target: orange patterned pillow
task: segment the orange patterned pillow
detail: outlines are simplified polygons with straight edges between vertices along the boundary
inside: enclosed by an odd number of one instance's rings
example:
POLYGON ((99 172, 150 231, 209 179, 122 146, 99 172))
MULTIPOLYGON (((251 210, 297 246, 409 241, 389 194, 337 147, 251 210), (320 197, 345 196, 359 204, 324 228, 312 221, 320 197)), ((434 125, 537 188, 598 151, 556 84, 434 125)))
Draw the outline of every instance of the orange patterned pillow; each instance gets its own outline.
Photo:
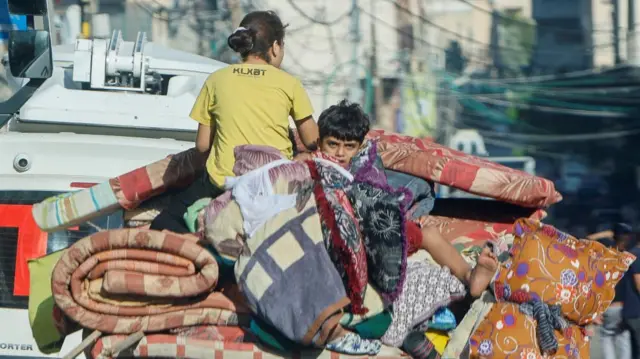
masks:
POLYGON ((557 230, 553 227, 531 219, 519 219, 514 226, 515 239, 511 252, 512 258, 502 265, 494 283, 494 292, 498 300, 519 303, 540 300, 550 305, 559 305, 561 311, 566 318, 580 325, 589 324, 609 307, 615 295, 615 287, 636 257, 628 253, 610 249, 595 241, 577 239, 557 230))
MULTIPOLYGON (((522 313, 516 303, 496 303, 476 329, 469 341, 471 359, 543 359, 538 338, 538 324, 535 319, 522 313)), ((585 359, 590 357, 590 339, 580 327, 572 325, 562 331, 558 330, 552 330, 557 342, 555 352, 544 358, 571 359, 585 359)))

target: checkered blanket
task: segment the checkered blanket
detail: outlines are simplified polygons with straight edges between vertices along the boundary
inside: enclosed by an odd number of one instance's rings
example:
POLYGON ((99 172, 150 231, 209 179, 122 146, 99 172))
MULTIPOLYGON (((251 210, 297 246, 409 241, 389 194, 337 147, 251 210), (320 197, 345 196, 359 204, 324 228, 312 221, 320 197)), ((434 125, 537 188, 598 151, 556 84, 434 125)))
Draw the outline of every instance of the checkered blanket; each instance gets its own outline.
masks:
MULTIPOLYGON (((247 340, 214 340, 188 337, 172 334, 158 334, 146 336, 132 348, 120 353, 117 357, 150 358, 219 359, 358 359, 395 359, 408 358, 403 352, 396 348, 384 347, 376 357, 363 356, 354 356, 336 353, 325 350, 310 350, 280 353, 266 349, 261 345, 247 340)), ((126 338, 126 336, 109 336, 100 339, 85 355, 89 358, 95 359, 109 358, 110 349, 126 338)))

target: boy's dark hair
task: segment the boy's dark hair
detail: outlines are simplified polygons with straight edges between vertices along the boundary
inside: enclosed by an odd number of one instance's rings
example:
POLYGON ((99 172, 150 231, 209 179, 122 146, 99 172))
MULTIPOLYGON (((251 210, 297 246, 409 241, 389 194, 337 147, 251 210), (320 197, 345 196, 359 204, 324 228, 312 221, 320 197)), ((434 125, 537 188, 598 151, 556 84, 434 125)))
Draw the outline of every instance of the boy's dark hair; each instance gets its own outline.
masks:
POLYGON ((245 59, 250 55, 254 55, 259 57, 268 62, 270 62, 269 50, 276 41, 281 47, 284 43, 285 29, 286 27, 276 13, 272 11, 255 11, 246 15, 241 22, 238 29, 228 37, 228 44, 231 49, 238 53, 245 59))
POLYGON ((327 137, 334 137, 339 140, 346 141, 357 141, 362 143, 370 129, 370 122, 368 117, 357 103, 351 103, 346 100, 342 100, 339 104, 331 106, 321 113, 318 121, 319 133, 319 137, 321 141, 327 137))

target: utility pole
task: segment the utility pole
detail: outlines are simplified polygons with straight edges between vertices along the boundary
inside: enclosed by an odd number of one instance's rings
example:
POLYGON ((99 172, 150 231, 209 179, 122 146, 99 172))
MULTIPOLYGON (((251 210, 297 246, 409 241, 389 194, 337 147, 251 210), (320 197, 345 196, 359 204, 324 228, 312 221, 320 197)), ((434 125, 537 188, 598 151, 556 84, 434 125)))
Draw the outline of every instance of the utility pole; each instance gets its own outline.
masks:
MULTIPOLYGON (((399 87, 400 99, 399 109, 401 114, 402 121, 406 124, 406 119, 407 113, 406 109, 408 105, 405 90, 408 85, 407 77, 409 72, 414 44, 413 28, 412 23, 407 11, 410 9, 408 0, 399 0, 395 2, 396 10, 396 16, 398 27, 398 36, 397 40, 399 45, 400 57, 399 69, 400 83, 399 87)), ((398 127, 403 127, 395 124, 394 118, 389 118, 384 120, 386 123, 380 127, 390 130, 394 130, 398 127), (394 121, 390 123, 387 122, 394 121)))
POLYGON ((385 128, 385 129, 393 131, 401 132, 406 129, 407 119, 407 113, 406 108, 408 107, 405 89, 408 85, 407 76, 407 72, 409 68, 410 62, 409 54, 407 49, 401 49, 400 56, 400 88, 399 92, 400 96, 400 102, 399 109, 401 116, 401 122, 395 124, 395 126, 391 124, 389 129, 385 128))
POLYGON ((618 65, 621 64, 620 49, 620 44, 619 31, 620 27, 619 16, 620 0, 612 0, 612 16, 613 38, 614 64, 618 65))
MULTIPOLYGON (((419 53, 421 57, 422 66, 430 68, 431 62, 430 64, 431 55, 429 45, 426 41, 420 44, 420 51, 419 53)), ((426 28, 424 21, 419 21, 419 31, 420 39, 426 39, 428 34, 426 28)), ((418 4, 419 12, 422 19, 426 18, 427 16, 425 9, 424 1, 419 1, 418 4)), ((423 71, 423 68, 419 69, 423 71)))
POLYGON ((359 77, 359 64, 358 60, 360 39, 360 10, 358 4, 358 0, 352 0, 351 21, 351 43, 352 47, 351 72, 350 86, 349 97, 350 101, 356 103, 361 101, 361 91, 359 77))
POLYGON ((635 0, 628 0, 628 13, 627 20, 628 24, 627 37, 627 63, 634 65, 640 65, 640 57, 638 53, 637 38, 636 32, 635 15, 635 0))
POLYGON ((231 15, 232 27, 238 27, 243 17, 243 10, 241 4, 241 0, 228 0, 228 4, 229 10, 231 15))
POLYGON ((496 72, 495 72, 498 78, 504 78, 504 68, 502 58, 502 53, 500 50, 500 39, 499 28, 501 19, 495 5, 495 0, 489 0, 489 5, 491 12, 491 23, 490 44, 491 59, 496 72))
MULTIPOLYGON (((384 99, 383 98, 383 85, 378 75, 377 41, 377 34, 376 29, 377 25, 375 20, 372 16, 370 26, 371 40, 370 74, 372 78, 374 89, 374 100, 372 114, 372 118, 375 124, 376 123, 381 120, 383 114, 382 109, 384 99)), ((370 0, 371 12, 372 15, 376 14, 375 8, 376 0, 370 0)))

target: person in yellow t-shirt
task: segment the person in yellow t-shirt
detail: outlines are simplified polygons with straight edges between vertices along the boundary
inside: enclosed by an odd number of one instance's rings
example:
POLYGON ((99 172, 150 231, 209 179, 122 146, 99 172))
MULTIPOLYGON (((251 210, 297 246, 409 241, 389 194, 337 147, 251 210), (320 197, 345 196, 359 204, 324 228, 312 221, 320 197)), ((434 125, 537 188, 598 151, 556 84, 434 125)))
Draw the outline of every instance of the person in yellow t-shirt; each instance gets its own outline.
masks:
POLYGON ((293 118, 302 141, 310 151, 317 147, 318 127, 312 116, 313 110, 310 100, 300 81, 280 68, 284 55, 284 44, 285 26, 273 11, 254 11, 245 16, 240 25, 228 38, 228 46, 242 56, 242 63, 228 66, 211 74, 206 81, 192 109, 190 117, 199 123, 195 147, 207 157, 206 175, 187 188, 174 194, 168 209, 164 211, 152 222, 151 229, 172 231, 178 233, 187 233, 188 229, 183 217, 188 207, 201 198, 218 196, 222 191, 226 177, 234 175, 232 170, 235 162, 234 147, 245 144, 266 145, 276 148, 290 160, 293 155, 293 144, 289 136, 289 115, 293 118))

